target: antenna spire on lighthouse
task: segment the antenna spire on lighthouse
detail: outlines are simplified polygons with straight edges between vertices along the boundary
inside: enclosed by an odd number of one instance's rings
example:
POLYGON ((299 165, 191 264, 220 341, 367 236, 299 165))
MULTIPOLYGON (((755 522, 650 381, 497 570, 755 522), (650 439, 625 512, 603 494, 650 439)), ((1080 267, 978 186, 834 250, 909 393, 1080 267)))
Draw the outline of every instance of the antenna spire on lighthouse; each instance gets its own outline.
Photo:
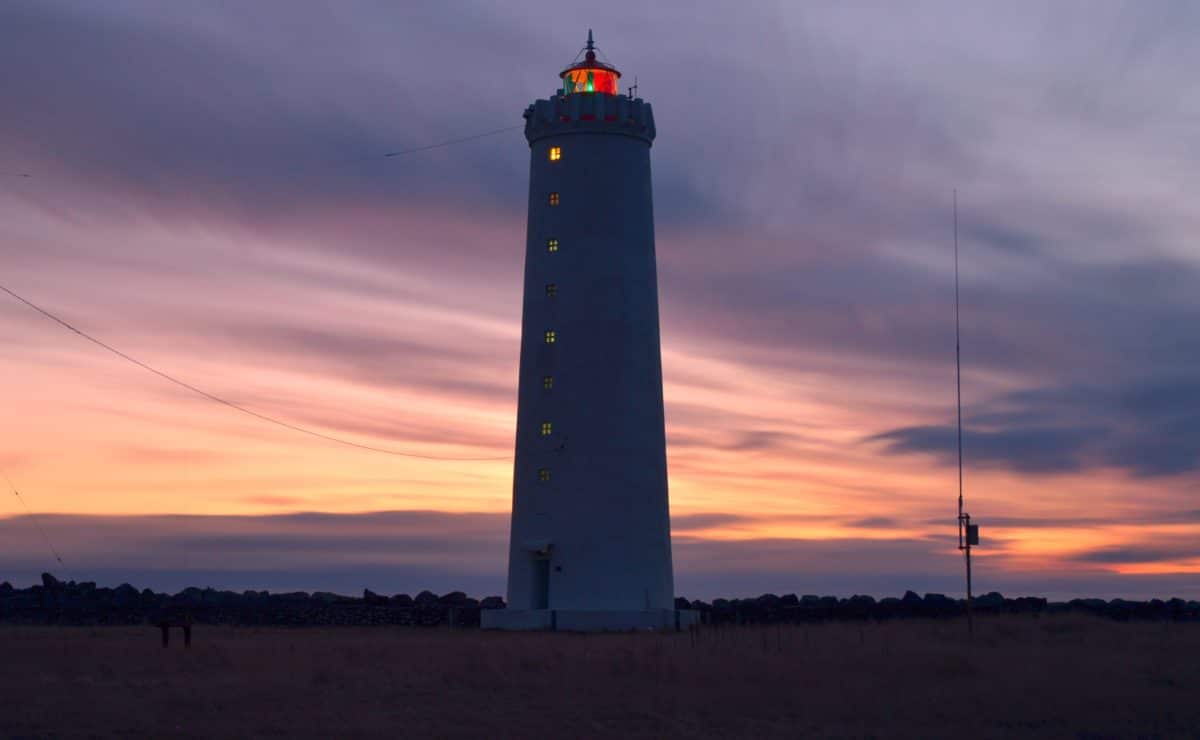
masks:
POLYGON ((597 56, 593 33, 589 28, 583 61, 578 61, 578 54, 575 62, 561 73, 560 77, 563 81, 563 95, 570 95, 575 93, 618 95, 620 72, 611 65, 597 60, 597 56))

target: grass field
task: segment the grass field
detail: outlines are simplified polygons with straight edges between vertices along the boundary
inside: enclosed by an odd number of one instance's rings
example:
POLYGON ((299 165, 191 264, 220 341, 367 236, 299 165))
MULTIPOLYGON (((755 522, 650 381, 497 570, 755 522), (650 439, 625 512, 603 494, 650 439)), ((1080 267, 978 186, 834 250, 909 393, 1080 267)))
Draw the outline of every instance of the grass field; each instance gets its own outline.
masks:
POLYGON ((915 737, 1200 737, 1200 623, 1120 623, 1076 616, 1004 616, 978 620, 974 644, 969 646, 960 620, 729 628, 698 633, 597 635, 484 633, 476 631, 367 628, 307 629, 196 628, 193 648, 185 651, 177 634, 164 651, 153 628, 0 627, 0 737, 351 737, 386 736, 467 738, 904 736, 915 737))

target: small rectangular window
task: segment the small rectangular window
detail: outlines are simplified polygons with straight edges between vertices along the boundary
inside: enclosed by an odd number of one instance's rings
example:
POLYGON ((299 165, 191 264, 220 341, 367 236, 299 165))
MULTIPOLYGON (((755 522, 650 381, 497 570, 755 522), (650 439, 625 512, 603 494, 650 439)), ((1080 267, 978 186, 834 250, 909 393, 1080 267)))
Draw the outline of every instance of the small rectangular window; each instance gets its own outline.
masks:
POLYGON ((543 389, 549 390, 554 387, 554 376, 548 375, 543 377, 542 381, 543 385, 543 389))
POLYGON ((541 425, 541 436, 548 436, 552 434, 552 422, 543 422, 541 425))
POLYGON ((546 344, 551 344, 556 342, 556 332, 553 330, 546 330, 544 333, 544 340, 546 344))
POLYGON ((549 239, 547 242, 547 252, 557 252, 559 249, 559 243, 557 239, 549 239))
POLYGON ((547 297, 555 297, 557 293, 557 287, 555 283, 548 283, 545 287, 545 293, 547 297))
POLYGON ((539 481, 545 482, 550 480, 550 470, 547 468, 541 468, 538 472, 539 481))
POLYGON ((551 192, 548 197, 548 202, 550 206, 558 206, 560 203, 560 196, 558 192, 551 192))
POLYGON ((550 161, 556 161, 560 160, 562 155, 560 147, 554 146, 549 149, 549 157, 550 161))

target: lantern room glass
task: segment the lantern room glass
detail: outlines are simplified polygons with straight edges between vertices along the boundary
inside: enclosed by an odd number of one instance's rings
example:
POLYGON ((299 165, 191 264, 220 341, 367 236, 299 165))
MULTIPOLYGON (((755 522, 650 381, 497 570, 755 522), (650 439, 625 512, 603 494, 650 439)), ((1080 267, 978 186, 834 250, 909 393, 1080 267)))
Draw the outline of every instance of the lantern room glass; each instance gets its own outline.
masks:
POLYGON ((612 95, 617 95, 619 74, 614 70, 605 69, 597 67, 584 67, 567 70, 563 75, 563 91, 565 95, 577 93, 600 93, 612 95))

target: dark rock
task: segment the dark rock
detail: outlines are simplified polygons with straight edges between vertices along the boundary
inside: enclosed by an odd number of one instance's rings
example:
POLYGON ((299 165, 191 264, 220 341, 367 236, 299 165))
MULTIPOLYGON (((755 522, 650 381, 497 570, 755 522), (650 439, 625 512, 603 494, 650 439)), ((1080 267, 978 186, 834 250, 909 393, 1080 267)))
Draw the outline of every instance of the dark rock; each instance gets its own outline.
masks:
MULTIPOLYGON (((265 591, 234 592, 191 587, 171 596, 123 584, 117 588, 97 588, 93 582, 60 582, 48 574, 40 583, 21 589, 0 582, 0 622, 34 624, 135 624, 162 619, 173 621, 191 620, 205 624, 286 625, 447 625, 458 628, 478 627, 482 609, 505 608, 499 595, 477 600, 457 591, 439 597, 425 590, 414 599, 402 594, 387 598, 365 589, 361 599, 324 592, 271 594, 265 591)), ((964 601, 939 594, 927 594, 923 598, 910 591, 901 599, 890 597, 877 601, 867 594, 846 598, 766 594, 750 599, 717 599, 711 604, 679 597, 676 606, 701 611, 704 624, 766 624, 789 622, 920 617, 952 617, 963 613, 964 601)), ((977 598, 974 605, 983 612, 1035 613, 1081 611, 1116 620, 1200 620, 1200 602, 1177 598, 1141 601, 1078 599, 1066 604, 1035 597, 1008 599, 993 591, 977 598)))
POLYGON ((973 606, 982 610, 993 610, 998 611, 1003 609, 1005 605, 1005 598, 999 593, 995 591, 973 598, 973 606))
POLYGON ((188 587, 174 595, 171 600, 177 603, 198 603, 202 602, 203 592, 199 587, 188 587))
POLYGON ((225 607, 231 607, 239 603, 240 595, 235 592, 227 590, 210 590, 209 599, 212 602, 225 607))
POLYGON ((845 601, 841 608, 841 613, 847 617, 861 619, 868 618, 872 616, 875 610, 875 600, 873 597, 861 595, 855 595, 845 601))
POLYGON ((417 595, 414 600, 415 605, 419 607, 427 607, 437 605, 439 601, 438 597, 428 590, 424 590, 417 595))
POLYGON ((965 607, 965 601, 962 605, 956 600, 948 597, 942 594, 934 593, 926 593, 922 603, 924 611, 929 615, 940 616, 946 616, 961 613, 965 607))
POLYGON ((1068 603, 1073 607, 1097 613, 1102 613, 1108 608, 1108 602, 1101 599, 1093 598, 1088 599, 1074 599, 1068 603))
POLYGON ((1021 597, 1016 599, 1008 600, 1005 602, 1011 611, 1033 613, 1040 613, 1046 609, 1047 599, 1040 597, 1021 597))
POLYGON ((447 606, 461 606, 465 605, 467 601, 467 597, 465 593, 460 591, 452 591, 438 598, 438 603, 447 606))

